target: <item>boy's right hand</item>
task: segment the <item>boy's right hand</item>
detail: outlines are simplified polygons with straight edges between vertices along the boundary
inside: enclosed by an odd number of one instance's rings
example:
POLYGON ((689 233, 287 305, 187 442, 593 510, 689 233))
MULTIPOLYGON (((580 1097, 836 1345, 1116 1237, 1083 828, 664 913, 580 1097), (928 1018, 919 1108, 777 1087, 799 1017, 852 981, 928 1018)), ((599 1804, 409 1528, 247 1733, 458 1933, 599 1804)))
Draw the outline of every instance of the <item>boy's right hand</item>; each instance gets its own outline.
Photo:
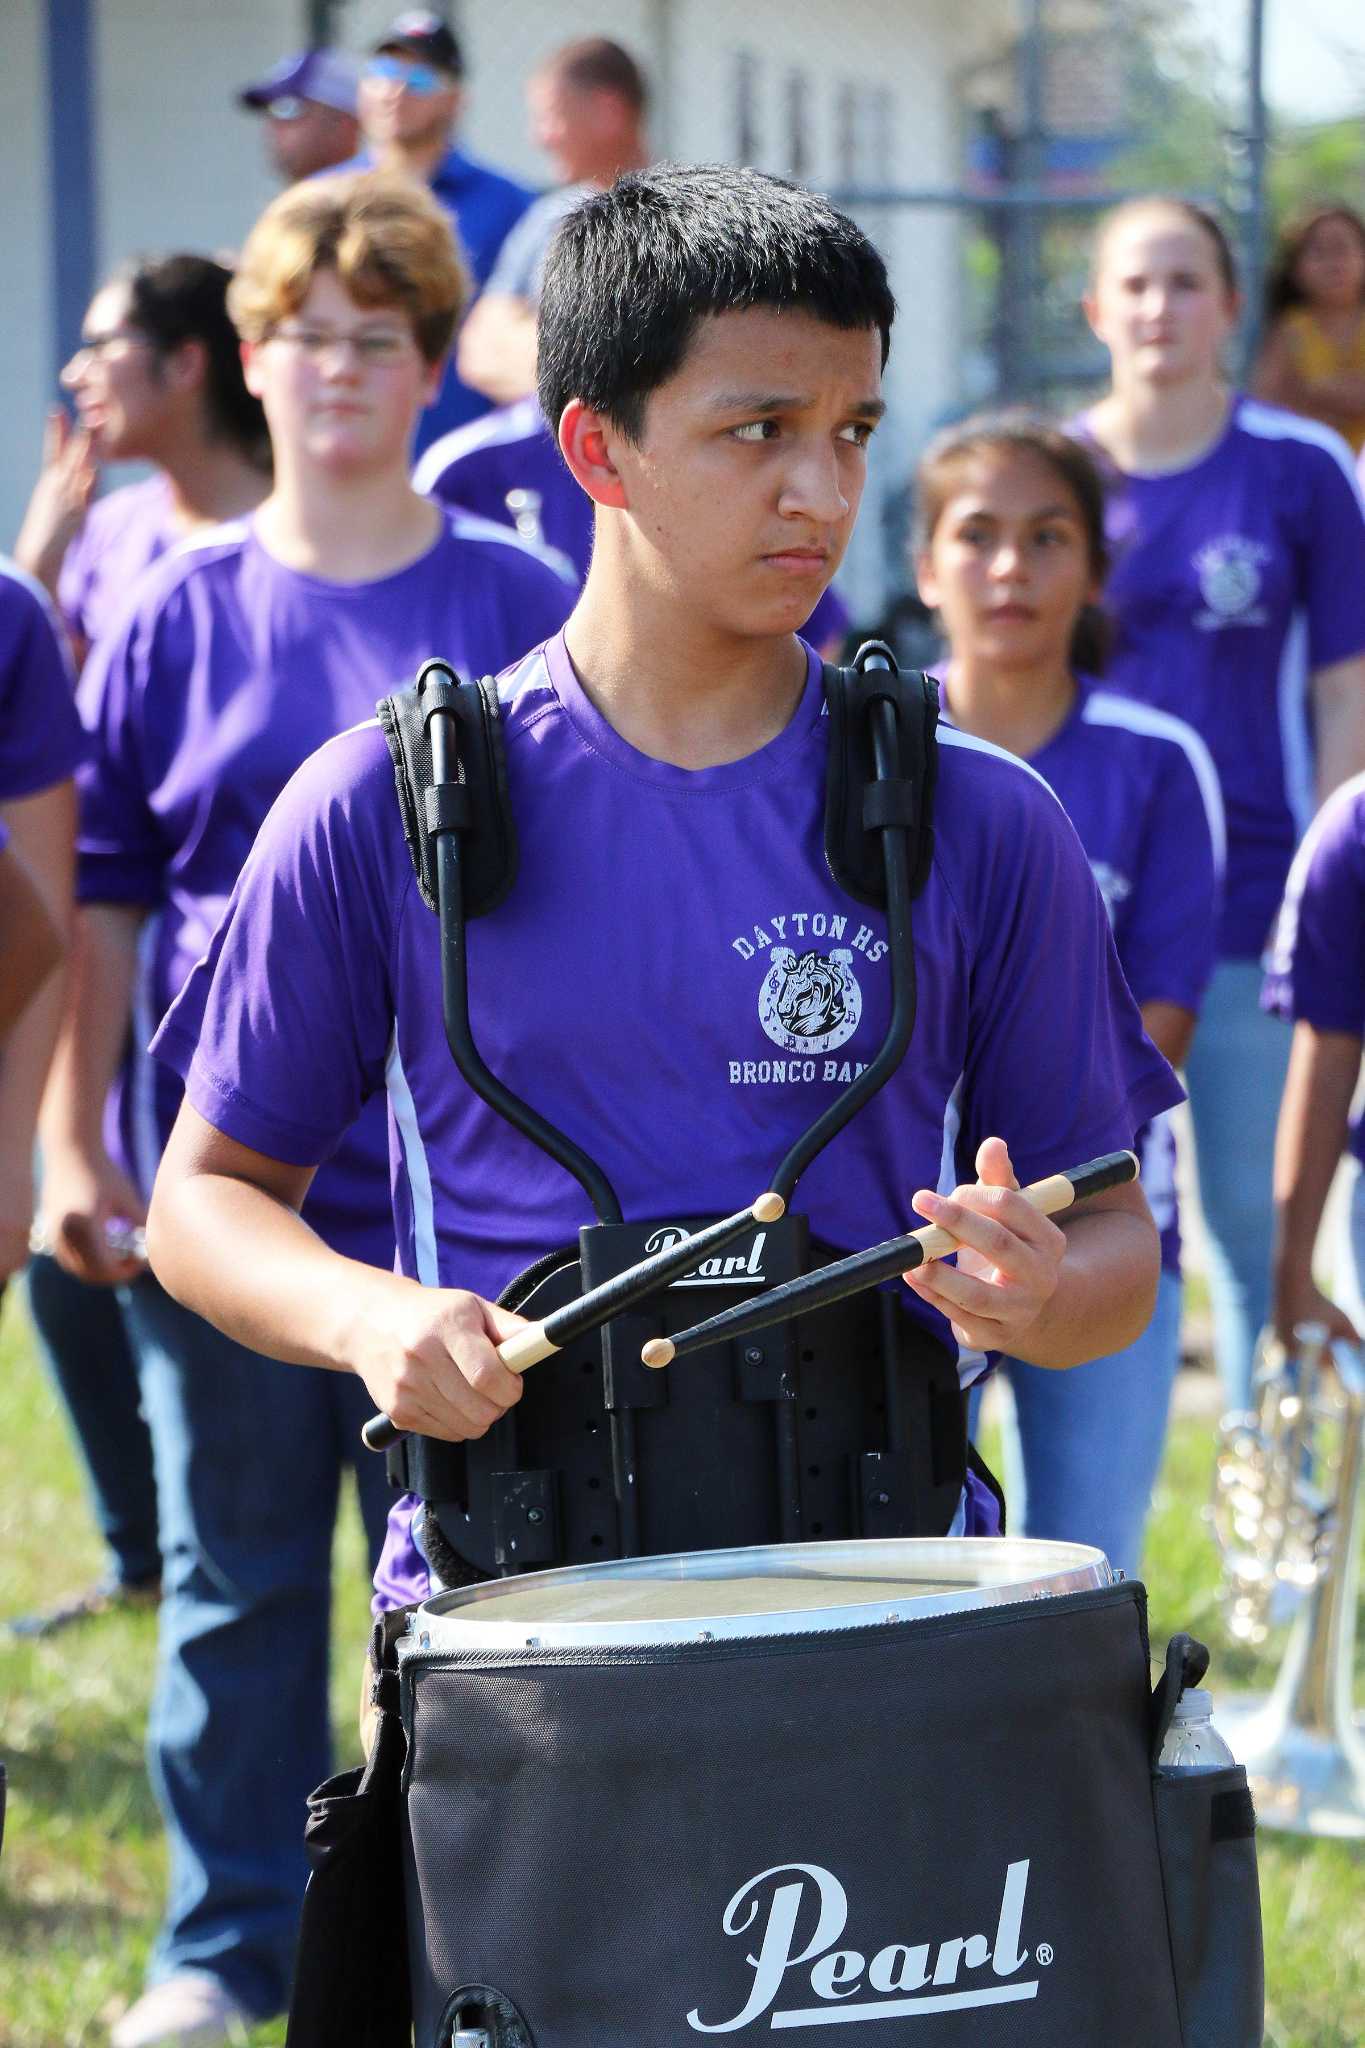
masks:
POLYGON ((456 1289, 434 1289, 406 1279, 396 1285, 351 1334, 347 1347, 353 1365, 379 1407, 398 1428, 457 1442, 481 1437, 522 1395, 522 1378, 501 1362, 495 1346, 526 1326, 526 1319, 472 1293, 456 1289))

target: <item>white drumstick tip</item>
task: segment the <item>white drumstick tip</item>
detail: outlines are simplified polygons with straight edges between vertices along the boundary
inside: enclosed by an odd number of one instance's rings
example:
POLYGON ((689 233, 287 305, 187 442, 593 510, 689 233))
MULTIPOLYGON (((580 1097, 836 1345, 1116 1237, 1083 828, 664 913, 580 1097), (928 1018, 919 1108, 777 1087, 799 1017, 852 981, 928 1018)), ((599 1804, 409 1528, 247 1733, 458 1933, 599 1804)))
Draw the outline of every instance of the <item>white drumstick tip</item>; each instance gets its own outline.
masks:
POLYGON ((784 1199, 776 1192, 766 1192, 756 1199, 752 1206, 752 1214, 757 1222, 765 1224, 774 1223, 784 1215, 786 1206, 784 1199))
POLYGON ((675 1345, 668 1338, 658 1338, 649 1341, 643 1346, 641 1354, 642 1362, 648 1367, 655 1369, 663 1368, 670 1364, 675 1354, 675 1345))

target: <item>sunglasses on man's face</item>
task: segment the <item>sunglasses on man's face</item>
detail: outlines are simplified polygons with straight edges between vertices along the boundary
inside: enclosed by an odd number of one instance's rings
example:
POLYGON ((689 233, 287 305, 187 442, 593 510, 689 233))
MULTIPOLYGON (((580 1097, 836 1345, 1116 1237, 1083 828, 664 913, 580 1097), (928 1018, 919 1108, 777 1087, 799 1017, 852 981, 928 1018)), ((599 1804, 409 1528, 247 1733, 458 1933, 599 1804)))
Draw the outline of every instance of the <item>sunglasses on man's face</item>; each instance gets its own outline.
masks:
POLYGON ((426 65, 410 65, 396 58, 380 56, 370 61, 366 68, 368 78, 387 83, 397 83, 405 90, 419 97, 432 96, 447 89, 449 80, 436 70, 426 65))
POLYGON ((268 101, 265 110, 270 119, 286 123, 290 123, 301 119, 307 110, 307 102, 295 95, 284 95, 268 101))

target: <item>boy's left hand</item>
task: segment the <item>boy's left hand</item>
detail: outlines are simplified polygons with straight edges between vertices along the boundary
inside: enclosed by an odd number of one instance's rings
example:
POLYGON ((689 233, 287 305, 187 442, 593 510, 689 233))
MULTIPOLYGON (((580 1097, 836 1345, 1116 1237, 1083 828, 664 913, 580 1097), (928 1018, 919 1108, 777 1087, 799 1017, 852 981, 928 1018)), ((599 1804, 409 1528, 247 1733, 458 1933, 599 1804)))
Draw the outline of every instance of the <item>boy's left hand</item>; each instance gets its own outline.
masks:
POLYGON ((954 1267, 938 1260, 903 1276, 912 1291, 947 1317, 958 1345, 968 1350, 1011 1352, 1019 1335, 1034 1323, 1055 1292, 1067 1243, 1065 1233, 1021 1196, 1004 1140, 994 1137, 983 1140, 976 1157, 977 1184, 957 1187, 949 1198, 922 1189, 913 1197, 912 1209, 962 1242, 954 1267))

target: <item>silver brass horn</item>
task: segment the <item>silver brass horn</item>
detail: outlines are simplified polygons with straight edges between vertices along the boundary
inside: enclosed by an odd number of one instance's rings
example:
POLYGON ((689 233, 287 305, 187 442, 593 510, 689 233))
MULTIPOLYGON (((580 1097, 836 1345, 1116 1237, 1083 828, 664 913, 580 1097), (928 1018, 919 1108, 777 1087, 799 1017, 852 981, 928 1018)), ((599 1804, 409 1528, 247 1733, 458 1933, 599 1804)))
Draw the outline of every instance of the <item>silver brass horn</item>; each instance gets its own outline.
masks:
POLYGON ((1365 1432, 1365 1371, 1358 1348, 1329 1340, 1325 1326, 1305 1323, 1296 1328, 1294 1352, 1263 1339, 1253 1389, 1254 1411, 1224 1419, 1215 1477, 1212 1520, 1224 1561, 1224 1595, 1231 1634, 1258 1644, 1276 1621, 1297 1610, 1274 1689, 1266 1698, 1220 1702, 1219 1725, 1250 1779, 1262 1825, 1321 1836, 1365 1838, 1365 1744, 1352 1721, 1352 1686, 1365 1432))

